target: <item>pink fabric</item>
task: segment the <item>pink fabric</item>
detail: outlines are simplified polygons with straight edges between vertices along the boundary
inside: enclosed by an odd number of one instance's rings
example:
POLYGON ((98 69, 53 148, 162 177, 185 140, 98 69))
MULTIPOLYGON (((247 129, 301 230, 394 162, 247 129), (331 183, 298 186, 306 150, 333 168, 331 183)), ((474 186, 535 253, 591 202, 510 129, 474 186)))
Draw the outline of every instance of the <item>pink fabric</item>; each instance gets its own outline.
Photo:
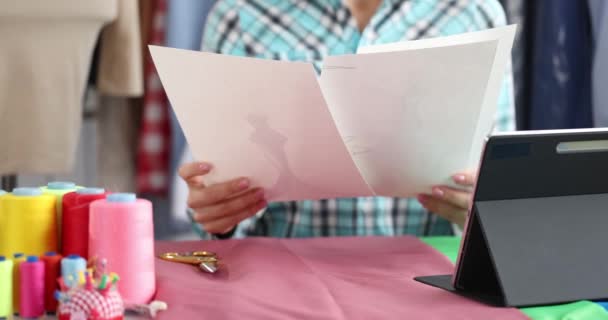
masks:
POLYGON ((161 313, 158 319, 385 319, 440 319, 495 320, 528 319, 525 315, 514 309, 493 308, 414 281, 414 276, 451 273, 454 267, 443 255, 413 237, 384 238, 378 237, 359 237, 353 238, 279 239, 275 238, 251 238, 242 240, 157 243, 157 252, 207 250, 217 252, 225 265, 224 269, 215 275, 204 274, 193 266, 157 260, 157 300, 168 302, 169 310, 161 313))

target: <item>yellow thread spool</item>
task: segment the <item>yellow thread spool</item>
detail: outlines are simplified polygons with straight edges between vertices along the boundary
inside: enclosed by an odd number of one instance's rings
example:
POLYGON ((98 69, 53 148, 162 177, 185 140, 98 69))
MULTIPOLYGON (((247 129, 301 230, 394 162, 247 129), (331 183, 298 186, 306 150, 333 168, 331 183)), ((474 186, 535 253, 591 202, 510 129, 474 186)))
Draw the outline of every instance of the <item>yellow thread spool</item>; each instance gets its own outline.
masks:
POLYGON ((96 283, 94 276, 95 273, 93 268, 87 268, 87 273, 88 273, 90 278, 93 285, 94 287, 96 283))
POLYGON ((26 256, 22 253, 16 253, 13 257, 13 273, 12 271, 13 277, 13 310, 15 313, 19 313, 20 299, 20 280, 19 265, 26 260, 26 256))
POLYGON ((10 256, 16 253, 24 253, 41 256, 46 252, 57 252, 57 224, 55 208, 56 197, 49 195, 43 195, 39 188, 16 188, 12 194, 7 194, 0 197, 0 238, 0 255, 10 256))
POLYGON ((13 288, 12 290, 13 282, 13 260, 7 260, 4 256, 0 256, 0 318, 8 318, 12 316, 13 312, 13 288))
POLYGON ((85 284, 85 278, 84 273, 83 271, 79 271, 78 274, 78 284, 81 285, 85 284))

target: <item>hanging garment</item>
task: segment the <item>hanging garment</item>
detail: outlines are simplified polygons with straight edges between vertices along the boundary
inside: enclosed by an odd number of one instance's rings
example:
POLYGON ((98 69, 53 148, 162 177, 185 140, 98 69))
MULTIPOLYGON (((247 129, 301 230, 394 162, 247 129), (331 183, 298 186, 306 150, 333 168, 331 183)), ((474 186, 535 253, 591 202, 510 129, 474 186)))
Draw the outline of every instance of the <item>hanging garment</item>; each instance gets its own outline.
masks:
POLYGON ((142 34, 140 30, 140 9, 138 0, 121 0, 119 4, 119 9, 117 19, 103 29, 99 44, 98 61, 96 68, 95 80, 98 93, 97 122, 98 156, 97 167, 98 185, 114 190, 119 190, 131 192, 135 192, 135 164, 137 145, 137 136, 141 114, 141 103, 131 97, 139 97, 143 95, 143 71, 142 34))
POLYGON ((607 6, 605 5, 606 1, 604 0, 588 0, 589 12, 590 12, 592 29, 594 40, 598 39, 602 25, 602 22, 604 14, 604 10, 607 6))
POLYGON ((97 87, 100 94, 114 96, 131 97, 142 96, 143 90, 141 43, 139 25, 139 19, 138 0, 119 0, 118 14, 116 20, 104 28, 102 32, 97 79, 97 87))
POLYGON ((135 171, 137 140, 139 129, 138 125, 142 107, 131 98, 100 96, 99 101, 99 107, 97 113, 97 122, 98 138, 97 153, 98 157, 97 166, 97 185, 105 187, 108 191, 135 192, 135 171))
POLYGON ((153 20, 155 11, 156 1, 154 0, 139 0, 140 33, 141 37, 142 61, 142 66, 145 67, 146 60, 145 58, 149 51, 147 46, 149 43, 153 20))
POLYGON ((0 49, 0 174, 56 174, 67 173, 72 168, 82 120, 82 104, 92 53, 102 26, 117 15, 117 1, 100 0, 90 1, 67 1, 0 0, 0 38, 2 42, 0 49))
POLYGON ((608 90, 605 89, 608 82, 608 5, 605 0, 589 0, 590 9, 593 28, 594 40, 594 52, 592 76, 592 83, 594 127, 608 127, 608 90))
POLYGON ((170 1, 167 8, 166 45, 172 47, 193 50, 200 50, 203 32, 208 13, 217 0, 181 0, 179 1, 170 1))
POLYGON ((531 91, 530 118, 530 129, 583 128, 592 126, 591 81, 592 40, 589 12, 586 1, 556 0, 538 0, 535 12, 534 46, 531 91))
POLYGON ((513 75, 517 128, 519 130, 524 130, 528 128, 528 120, 527 113, 529 106, 529 101, 530 93, 529 89, 530 79, 530 62, 529 51, 531 47, 531 35, 533 28, 531 25, 531 14, 535 5, 533 2, 522 0, 500 0, 503 6, 507 17, 508 24, 517 24, 517 31, 512 51, 512 65, 513 75))
MULTIPOLYGON (((141 127, 139 136, 137 156, 137 172, 136 187, 138 193, 158 194, 165 195, 168 188, 168 175, 170 140, 170 128, 167 99, 157 74, 150 55, 146 53, 144 74, 145 80, 145 89, 143 110, 141 127)), ((155 8, 149 38, 149 43, 155 45, 164 45, 165 37, 165 19, 167 8, 167 0, 156 0, 155 8)))

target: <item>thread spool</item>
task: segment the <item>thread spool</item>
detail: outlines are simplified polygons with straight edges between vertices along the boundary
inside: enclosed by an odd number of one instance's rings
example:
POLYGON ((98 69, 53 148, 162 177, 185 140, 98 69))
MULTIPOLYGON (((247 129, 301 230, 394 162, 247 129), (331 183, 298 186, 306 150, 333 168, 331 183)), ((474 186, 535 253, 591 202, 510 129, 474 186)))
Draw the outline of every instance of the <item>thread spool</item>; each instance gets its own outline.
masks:
POLYGON ((45 286, 44 303, 46 312, 55 312, 57 308, 57 301, 54 296, 55 295, 55 291, 59 289, 58 287, 57 280, 60 276, 61 262, 62 256, 54 252, 49 252, 42 256, 41 259, 44 265, 45 272, 45 276, 44 285, 45 286))
MULTIPOLYGON (((0 256, 0 319, 5 318, 12 314, 13 305, 12 307, 13 300, 12 297, 13 292, 12 289, 12 261, 5 258, 5 256, 0 256)), ((4 219, 3 216, 2 204, 0 201, 0 225, 2 224, 4 219)), ((0 189, 0 197, 6 194, 6 191, 0 189)))
POLYGON ((43 195, 39 188, 15 188, 13 192, 0 197, 0 206, 2 214, 2 219, 0 219, 0 255, 8 256, 18 252, 27 252, 28 254, 41 255, 45 252, 52 251, 57 251, 57 225, 55 209, 55 197, 48 195, 43 195))
POLYGON ((24 262, 26 258, 23 253, 15 253, 13 256, 13 287, 12 285, 13 293, 13 312, 17 314, 19 313, 20 303, 20 264, 24 262))
POLYGON ((90 209, 89 258, 107 259, 107 269, 119 274, 121 278, 118 289, 126 303, 148 303, 155 293, 154 245, 152 205, 149 201, 142 199, 136 199, 135 194, 125 194, 118 193, 108 195, 106 199, 93 202, 90 209))
POLYGON ((40 187, 44 194, 55 196, 56 200, 56 220, 58 224, 57 229, 58 244, 58 248, 62 247, 61 240, 62 228, 61 224, 62 220, 62 212, 63 208, 62 206, 62 202, 64 195, 71 192, 76 191, 78 187, 72 182, 58 181, 48 182, 46 187, 40 187))
POLYGON ((13 261, 9 260, 4 256, 0 256, 0 318, 7 318, 13 314, 13 288, 12 290, 13 282, 13 261))
POLYGON ((82 188, 63 196, 62 230, 62 252, 65 257, 74 253, 83 257, 88 257, 89 221, 89 213, 90 205, 93 201, 106 198, 105 190, 100 188, 82 188))
POLYGON ((87 261, 83 258, 77 255, 70 255, 61 259, 61 275, 63 279, 65 284, 69 287, 73 287, 77 285, 79 280, 79 273, 85 273, 87 265, 87 261))
POLYGON ((36 256, 28 256, 26 261, 21 263, 19 267, 20 269, 20 318, 36 318, 44 315, 44 284, 45 272, 44 263, 36 256))

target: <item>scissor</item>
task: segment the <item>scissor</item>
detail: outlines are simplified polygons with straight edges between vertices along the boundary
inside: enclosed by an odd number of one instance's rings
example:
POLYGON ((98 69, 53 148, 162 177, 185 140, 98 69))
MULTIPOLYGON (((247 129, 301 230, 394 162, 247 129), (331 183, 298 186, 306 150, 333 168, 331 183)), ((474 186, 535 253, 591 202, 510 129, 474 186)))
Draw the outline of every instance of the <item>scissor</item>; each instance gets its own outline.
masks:
POLYGON ((197 265, 202 271, 210 273, 214 273, 218 270, 219 264, 219 260, 216 253, 211 252, 207 251, 196 251, 192 252, 170 252, 161 254, 159 258, 169 261, 194 265, 197 265))

